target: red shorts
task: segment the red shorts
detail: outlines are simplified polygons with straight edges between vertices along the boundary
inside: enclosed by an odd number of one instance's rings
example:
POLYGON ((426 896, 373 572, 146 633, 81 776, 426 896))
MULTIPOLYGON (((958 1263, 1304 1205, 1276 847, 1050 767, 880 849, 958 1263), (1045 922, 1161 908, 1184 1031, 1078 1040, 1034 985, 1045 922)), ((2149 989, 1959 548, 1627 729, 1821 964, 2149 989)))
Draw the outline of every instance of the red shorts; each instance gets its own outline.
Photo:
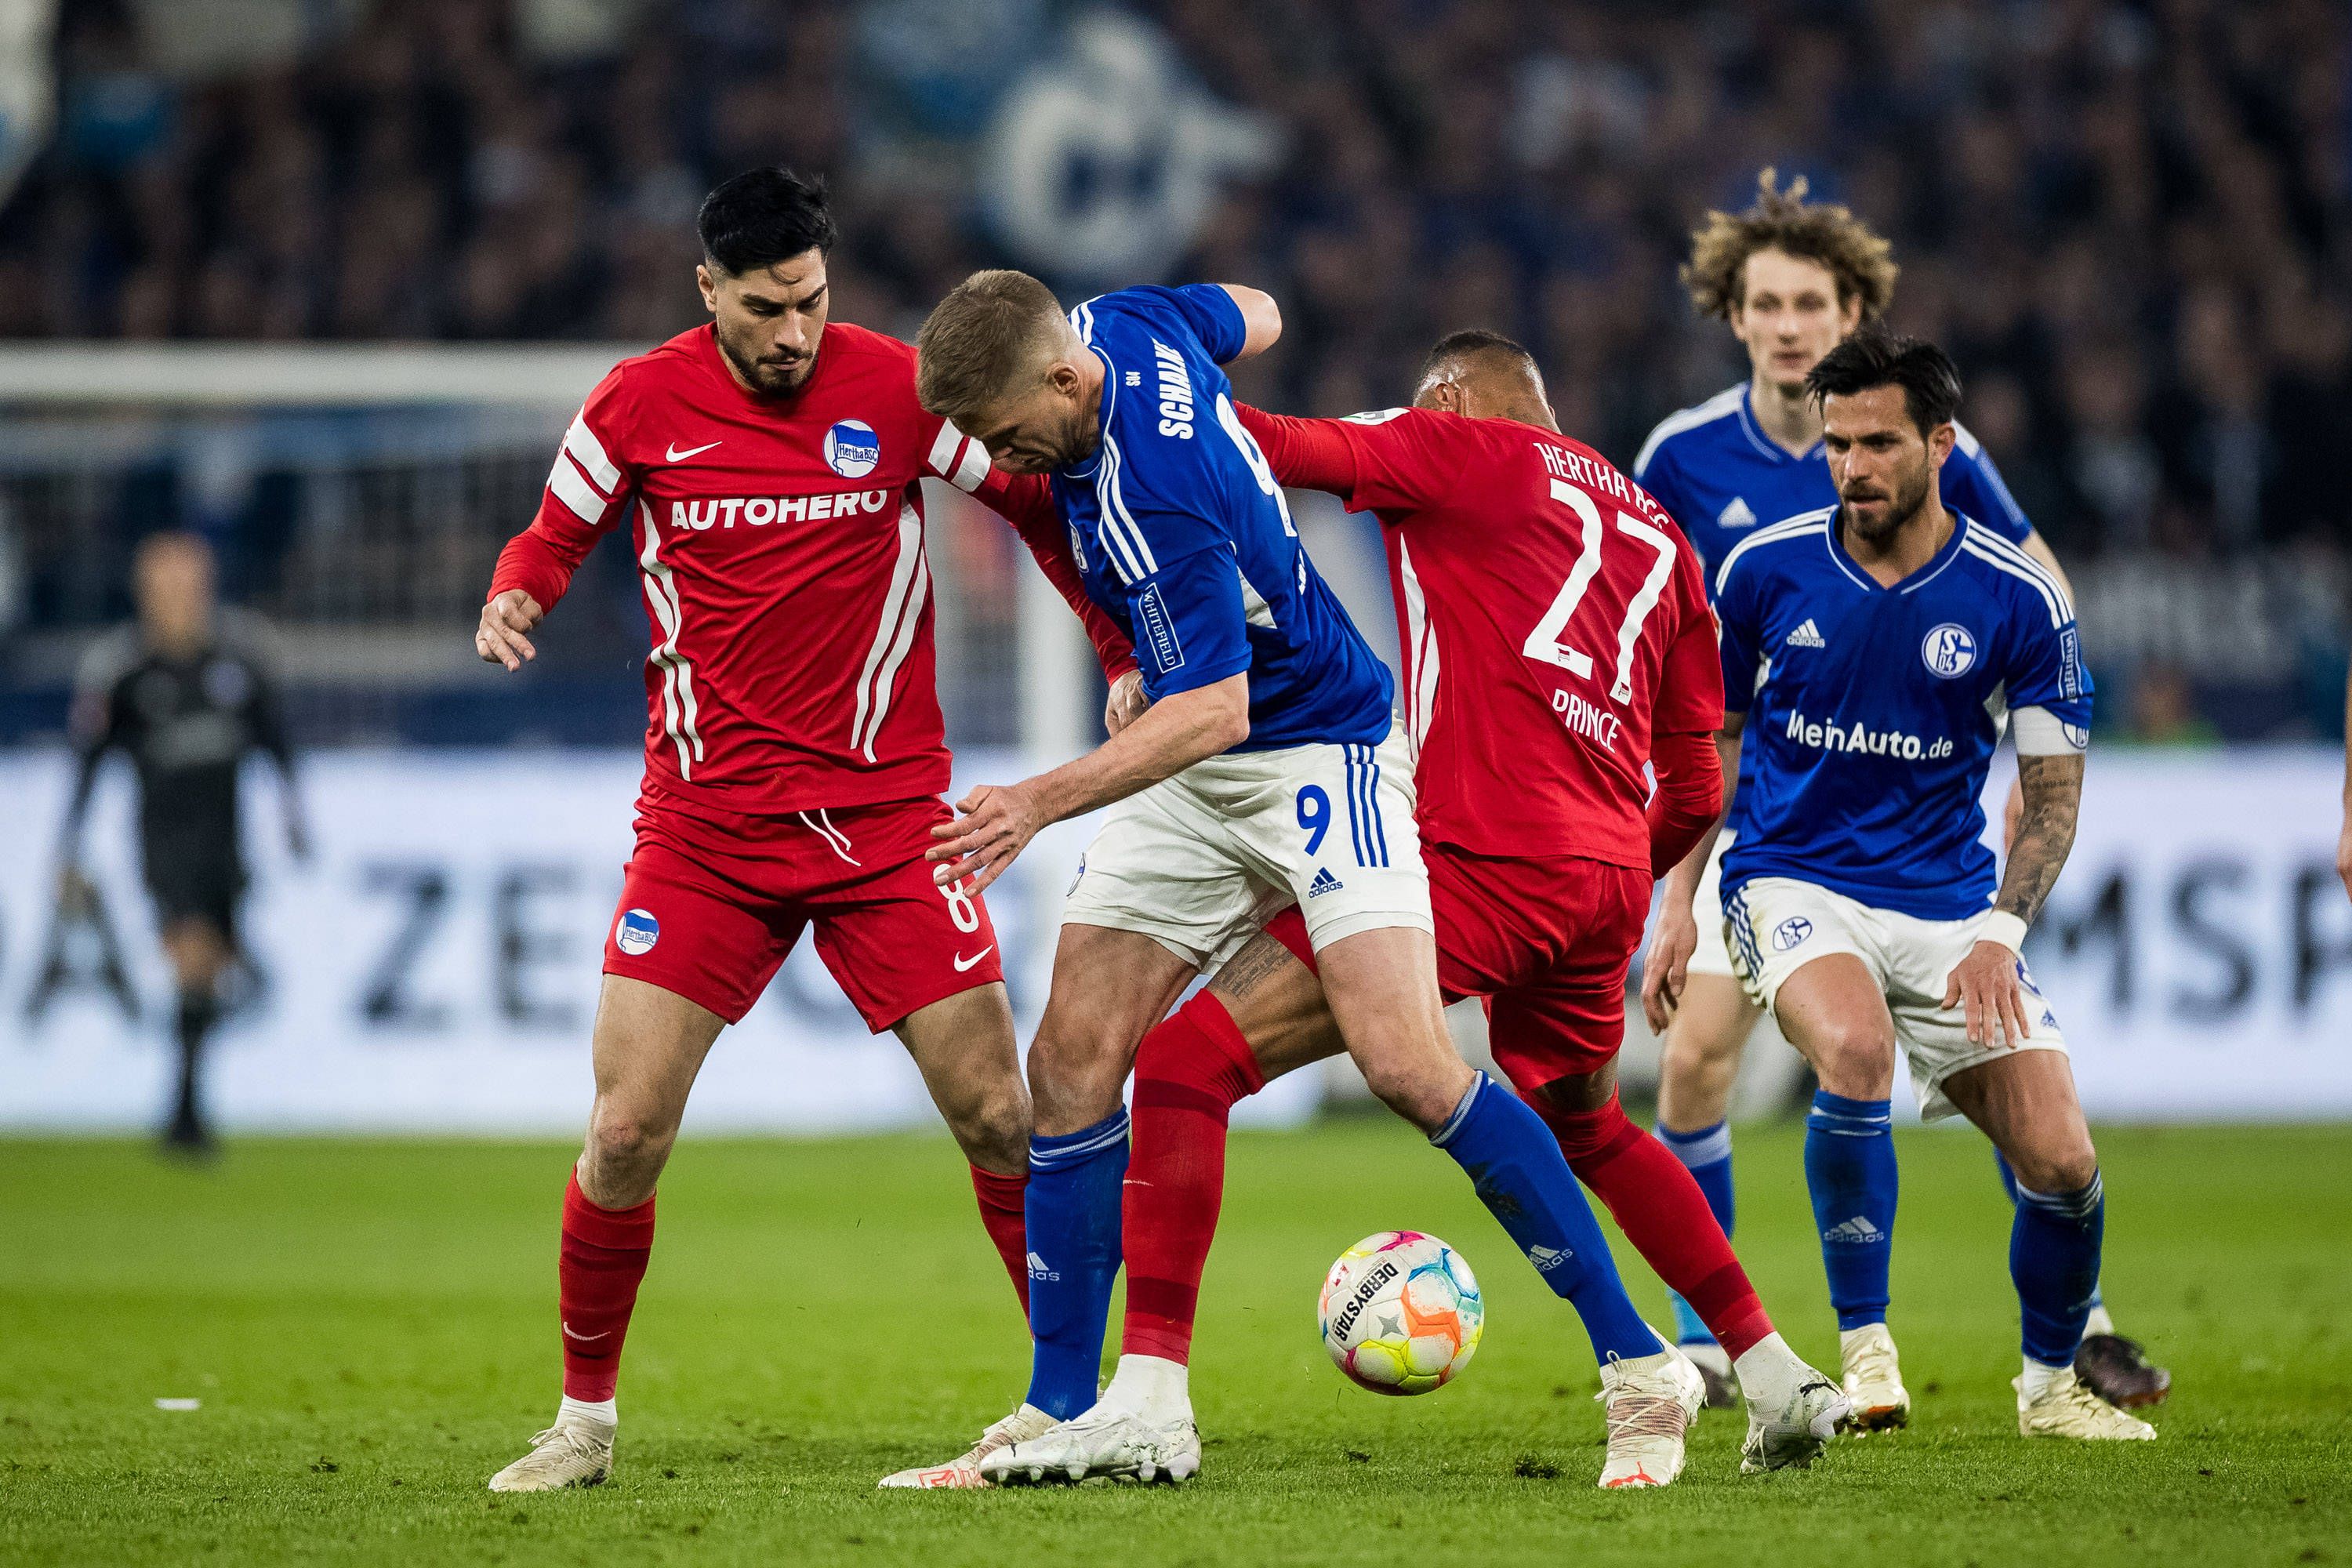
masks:
MULTIPOLYGON (((1627 974, 1646 920, 1652 883, 1648 871, 1574 857, 1528 858, 1481 857, 1447 845, 1427 845, 1423 856, 1429 876, 1441 986, 1449 1003, 1473 995, 1484 998, 1491 1052, 1516 1089, 1528 1093, 1563 1077, 1590 1074, 1613 1061, 1622 1043, 1627 974)), ((1316 967, 1303 923, 1293 908, 1276 915, 1266 929, 1311 968, 1316 967)))
POLYGON ((1560 1078, 1591 1073, 1613 1061, 1623 1040, 1628 972, 1646 921, 1653 880, 1648 871, 1581 858, 1507 858, 1475 856, 1448 845, 1426 847, 1441 984, 1450 1001, 1473 994, 1484 998, 1492 1055, 1517 1089, 1527 1093, 1560 1078))
POLYGON ((937 797, 773 816, 741 815, 686 803, 648 784, 640 797, 635 850, 605 949, 604 972, 659 985, 736 1023, 751 1009, 807 926, 814 922, 817 952, 870 1027, 879 1034, 932 1002, 1003 978, 996 937, 982 899, 961 883, 937 888, 925 855, 933 826, 952 820, 949 808, 937 797))

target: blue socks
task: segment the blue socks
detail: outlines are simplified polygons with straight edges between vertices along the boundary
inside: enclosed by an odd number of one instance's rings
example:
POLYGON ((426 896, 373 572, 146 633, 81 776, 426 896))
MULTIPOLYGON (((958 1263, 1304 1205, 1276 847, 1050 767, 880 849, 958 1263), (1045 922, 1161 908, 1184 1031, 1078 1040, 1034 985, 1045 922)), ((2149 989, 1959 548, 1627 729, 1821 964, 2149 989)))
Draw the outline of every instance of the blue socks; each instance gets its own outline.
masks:
POLYGON ((2042 1194, 2011 1183, 2017 1200, 2009 1264, 2021 1305, 2022 1351, 2027 1359, 2051 1366, 2072 1365, 2097 1292, 2104 1226, 2103 1185, 2095 1172, 2087 1186, 2071 1193, 2042 1194))
POLYGON ((1557 1294, 1571 1303, 1583 1323, 1598 1361, 1633 1360, 1658 1354, 1664 1347, 1627 1298, 1601 1231, 1550 1130, 1536 1112, 1481 1072, 1431 1142, 1454 1158, 1473 1181, 1478 1195, 1557 1294))
MULTIPOLYGON (((1731 1142, 1727 1121, 1719 1121, 1711 1126, 1689 1132, 1677 1132, 1660 1123, 1655 1131, 1659 1140, 1690 1172, 1727 1238, 1732 1235, 1735 1215, 1731 1142)), ((1678 1342, 1685 1345, 1711 1344, 1716 1342, 1701 1319, 1682 1297, 1670 1289, 1667 1296, 1675 1319, 1678 1342)))
POLYGON ((1892 1233, 1897 1202, 1898 1176, 1888 1100, 1856 1100, 1819 1089, 1807 1121, 1804 1164, 1832 1299, 1842 1331, 1885 1321, 1888 1303, 1892 1233))
POLYGON ((1122 1184, 1129 1162, 1129 1113, 1123 1106, 1110 1117, 1072 1134, 1032 1137, 1024 1213, 1028 1255, 1034 1373, 1026 1401, 1060 1420, 1075 1416, 1095 1405, 1109 1300, 1121 1260, 1122 1184))
MULTIPOLYGON (((1998 1173, 2010 1200, 2013 1206, 2021 1202, 2021 1188, 2011 1166, 1999 1149, 1995 1148, 1994 1152, 1998 1173)), ((2095 1280, 2088 1304, 2090 1310, 2095 1312, 2103 1306, 2103 1287, 2095 1280)))

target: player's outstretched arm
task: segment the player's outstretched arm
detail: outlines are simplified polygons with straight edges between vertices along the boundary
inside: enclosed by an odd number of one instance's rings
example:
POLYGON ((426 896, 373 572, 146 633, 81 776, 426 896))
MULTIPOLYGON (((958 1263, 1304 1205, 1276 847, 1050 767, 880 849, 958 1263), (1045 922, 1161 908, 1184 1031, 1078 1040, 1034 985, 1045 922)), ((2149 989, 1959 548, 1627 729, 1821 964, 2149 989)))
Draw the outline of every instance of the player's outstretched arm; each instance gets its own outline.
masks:
POLYGON ((2019 756, 2019 786, 2023 804, 1993 912, 1983 934, 1949 978, 1944 1006, 1961 1006, 1970 1043, 2019 1045, 2029 1034, 2017 960, 2023 935, 2041 910, 2070 852, 2075 834, 2085 764, 2081 752, 2019 756))
POLYGON ((1663 1033, 1675 1010, 1687 979, 1687 963, 1696 946, 1697 930, 1693 907, 1697 887, 1736 795, 1745 711, 1727 711, 1715 742, 1721 783, 1721 809, 1714 820, 1701 831, 1687 855, 1675 866, 1665 880, 1656 930, 1643 961, 1642 996, 1645 1018, 1654 1033, 1663 1033))
POLYGON ((1247 675, 1243 673, 1161 698, 1093 752, 1050 772, 1012 785, 981 785, 958 803, 959 819, 932 830, 937 842, 926 857, 935 863, 934 879, 942 886, 970 877, 978 891, 993 883, 1042 827, 1126 797, 1237 744, 1249 734, 1247 675))
POLYGON ((1262 290, 1238 284, 1219 284, 1241 312, 1246 332, 1243 347, 1227 363, 1239 363, 1264 352, 1279 339, 1282 328, 1281 310, 1273 297, 1262 290))

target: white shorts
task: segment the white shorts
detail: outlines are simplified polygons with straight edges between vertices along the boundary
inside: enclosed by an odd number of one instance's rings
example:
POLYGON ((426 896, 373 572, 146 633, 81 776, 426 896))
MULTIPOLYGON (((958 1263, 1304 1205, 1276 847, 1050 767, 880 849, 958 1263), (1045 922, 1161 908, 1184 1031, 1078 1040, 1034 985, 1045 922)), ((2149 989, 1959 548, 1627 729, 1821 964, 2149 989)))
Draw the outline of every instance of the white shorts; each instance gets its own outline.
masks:
POLYGON ((1727 943, 1720 891, 1720 879, 1723 858, 1733 840, 1734 835, 1727 830, 1719 833, 1695 894, 1692 909, 1697 930, 1696 943, 1687 965, 1688 973, 1736 978, 1727 943))
POLYGON ((2016 1047, 1979 1046, 1968 1041, 1963 1012, 1942 1005, 1951 973, 1972 949, 1988 911, 1955 921, 1932 921, 1867 905, 1819 885, 1787 878, 1757 878, 1742 886, 1726 906, 1736 973, 1753 998, 1769 1010, 1787 978, 1811 961, 1833 953, 1852 953, 1864 963, 1885 997, 1925 1121, 1943 1120, 1958 1112, 1940 1087, 1950 1076, 2019 1049, 2067 1050, 2056 1018, 2022 963, 2018 967, 2031 1034, 2016 1047))
POLYGON ((1275 913, 1296 902, 1316 950, 1359 931, 1399 926, 1433 932, 1429 890, 1415 824, 1412 763, 1400 727, 1393 727, 1380 746, 1318 744, 1216 756, 1112 805, 1085 856, 1065 907, 1064 922, 1145 933, 1199 970, 1209 973, 1236 952, 1275 913))

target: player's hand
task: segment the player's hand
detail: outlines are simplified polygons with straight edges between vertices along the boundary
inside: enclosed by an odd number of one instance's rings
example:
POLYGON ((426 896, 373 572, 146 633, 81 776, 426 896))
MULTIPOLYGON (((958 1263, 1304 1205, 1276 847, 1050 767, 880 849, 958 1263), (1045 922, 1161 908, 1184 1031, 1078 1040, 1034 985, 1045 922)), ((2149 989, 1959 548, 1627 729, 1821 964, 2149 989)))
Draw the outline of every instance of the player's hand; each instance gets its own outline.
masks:
POLYGON ((1108 735, 1116 736, 1150 706, 1150 700, 1143 691, 1139 670, 1129 670, 1110 687, 1104 713, 1104 725, 1108 735))
POLYGON ((544 611, 538 602, 523 589, 510 589, 491 598, 483 607, 476 637, 477 652, 484 661, 501 664, 510 672, 519 670, 523 663, 535 658, 535 648, 526 635, 543 618, 544 611))
POLYGON ((1967 1037, 1971 1045, 2021 1047, 2029 1032, 2019 971, 2020 957, 2009 948, 1995 942, 1979 941, 1950 975, 1943 1005, 1947 1010, 1958 1005, 1963 1009, 1967 1037))
POLYGON ((1662 907, 1656 932, 1643 959, 1642 997, 1645 1017, 1654 1034, 1663 1034, 1677 1007, 1687 980, 1687 966, 1697 942, 1697 923, 1688 902, 1668 899, 1662 907))
POLYGON ((2014 841, 2023 811, 2023 795, 2021 780, 2013 779, 2004 805, 2002 833, 2002 854, 2005 860, 2014 841))
POLYGON ((1027 785, 980 785, 957 803, 958 820, 931 829, 936 842, 925 858, 934 863, 934 884, 944 887, 961 879, 970 878, 973 893, 983 891, 1002 875, 1045 823, 1027 785))

